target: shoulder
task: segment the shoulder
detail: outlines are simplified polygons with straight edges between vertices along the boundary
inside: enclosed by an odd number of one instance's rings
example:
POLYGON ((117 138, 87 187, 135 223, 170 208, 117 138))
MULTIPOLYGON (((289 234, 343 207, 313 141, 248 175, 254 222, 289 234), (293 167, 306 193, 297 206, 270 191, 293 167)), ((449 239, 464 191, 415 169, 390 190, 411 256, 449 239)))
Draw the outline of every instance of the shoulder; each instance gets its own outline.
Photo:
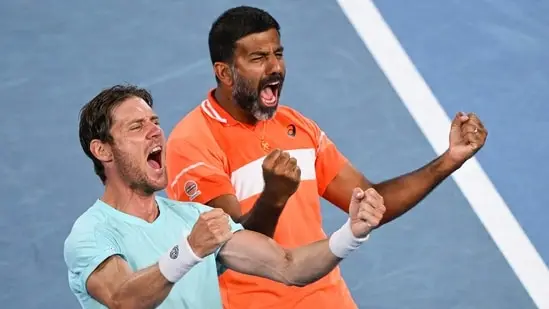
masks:
POLYGON ((65 261, 69 264, 77 257, 95 249, 100 248, 116 251, 116 229, 113 227, 108 215, 100 206, 100 201, 98 200, 80 216, 76 219, 64 243, 64 253, 65 261))
POLYGON ((94 234, 98 229, 98 227, 103 227, 109 224, 108 214, 104 211, 103 211, 99 204, 102 203, 98 200, 90 207, 76 219, 72 226, 69 234, 68 239, 77 237, 90 236, 89 234, 94 234))
POLYGON ((199 105, 181 119, 174 127, 167 138, 166 145, 167 154, 178 153, 182 154, 203 153, 205 152, 218 154, 219 148, 214 132, 215 132, 214 126, 219 125, 218 123, 213 123, 209 117, 205 117, 204 113, 199 105))
POLYGON ((278 112, 278 117, 282 122, 295 125, 298 128, 306 130, 310 133, 316 134, 319 129, 315 121, 310 118, 306 116, 301 112, 294 108, 284 105, 280 105, 278 112))

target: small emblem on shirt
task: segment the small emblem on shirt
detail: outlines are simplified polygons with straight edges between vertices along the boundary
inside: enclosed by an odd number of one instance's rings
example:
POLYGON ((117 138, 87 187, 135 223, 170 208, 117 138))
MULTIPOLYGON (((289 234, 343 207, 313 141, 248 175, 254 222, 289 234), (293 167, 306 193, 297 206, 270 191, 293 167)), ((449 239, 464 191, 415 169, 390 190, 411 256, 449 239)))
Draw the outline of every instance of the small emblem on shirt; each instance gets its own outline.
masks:
POLYGON ((184 189, 186 194, 189 198, 191 201, 201 194, 202 193, 198 190, 198 186, 196 182, 192 180, 188 180, 184 185, 184 189))
POLYGON ((295 137, 296 133, 296 129, 295 125, 291 124, 287 126, 287 132, 288 136, 293 137, 295 137))

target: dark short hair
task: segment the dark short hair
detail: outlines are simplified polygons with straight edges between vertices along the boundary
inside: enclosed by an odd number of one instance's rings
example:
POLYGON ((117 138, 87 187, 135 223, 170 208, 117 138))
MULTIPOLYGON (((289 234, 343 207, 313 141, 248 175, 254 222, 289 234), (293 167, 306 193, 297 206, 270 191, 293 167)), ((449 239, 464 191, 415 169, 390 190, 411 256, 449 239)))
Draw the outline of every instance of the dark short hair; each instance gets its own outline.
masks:
POLYGON ((272 29, 276 29, 280 36, 280 27, 277 21, 267 12, 258 8, 247 6, 239 6, 227 10, 220 15, 214 22, 210 30, 208 40, 210 56, 212 63, 219 62, 224 62, 231 63, 233 59, 236 41, 248 35, 263 32, 272 29))
POLYGON ((106 180, 103 164, 90 152, 90 145, 93 140, 97 139, 103 142, 112 143, 113 138, 110 132, 113 120, 112 113, 113 109, 128 98, 137 97, 143 99, 151 108, 153 105, 152 95, 145 89, 132 85, 116 85, 103 90, 90 101, 81 108, 79 118, 79 137, 81 146, 86 155, 92 160, 95 172, 104 184, 106 180))

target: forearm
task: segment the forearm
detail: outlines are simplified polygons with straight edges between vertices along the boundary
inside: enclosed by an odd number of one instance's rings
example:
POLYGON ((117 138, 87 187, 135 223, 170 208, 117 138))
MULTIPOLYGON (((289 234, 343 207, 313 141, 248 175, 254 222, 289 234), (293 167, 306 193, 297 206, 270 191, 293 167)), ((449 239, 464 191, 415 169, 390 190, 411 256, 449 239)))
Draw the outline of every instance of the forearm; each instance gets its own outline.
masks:
POLYGON ((342 259, 334 255, 330 249, 328 240, 322 240, 303 247, 299 247, 292 250, 288 250, 288 265, 284 273, 283 280, 287 285, 302 286, 315 282, 325 276, 337 266, 342 259))
POLYGON ((119 286, 113 298, 117 308, 136 308, 141 309, 156 308, 159 304, 163 302, 168 295, 175 282, 179 281, 195 265, 203 260, 196 256, 192 250, 186 237, 184 237, 181 242, 174 246, 160 257, 158 263, 143 270, 133 274, 119 286))
POLYGON ((275 229, 282 211, 283 207, 286 202, 286 200, 273 194, 263 192, 259 197, 251 210, 240 218, 238 221, 245 229, 254 231, 260 233, 269 237, 273 237, 275 229))
POLYGON ((159 269, 158 265, 156 264, 133 274, 125 281, 119 287, 112 297, 115 308, 121 308, 144 309, 155 308, 164 301, 173 287, 173 283, 169 282, 162 274, 159 269))
POLYGON ((445 179, 460 167, 452 162, 445 153, 421 168, 409 173, 377 184, 373 184, 374 189, 383 197, 386 209, 386 212, 382 220, 382 224, 387 223, 397 218, 415 206, 429 194, 436 187, 445 179))

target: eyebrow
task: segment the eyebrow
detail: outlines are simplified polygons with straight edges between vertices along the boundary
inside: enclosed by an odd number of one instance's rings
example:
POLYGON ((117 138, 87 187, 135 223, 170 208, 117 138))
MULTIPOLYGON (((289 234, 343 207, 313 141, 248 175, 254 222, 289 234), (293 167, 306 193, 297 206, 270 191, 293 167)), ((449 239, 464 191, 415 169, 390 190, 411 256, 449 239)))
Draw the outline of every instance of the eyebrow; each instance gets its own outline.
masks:
MULTIPOLYGON (((270 52, 262 51, 256 51, 249 53, 249 56, 262 56, 270 54, 268 53, 270 52)), ((284 47, 282 46, 281 46, 274 50, 275 53, 279 53, 284 51, 284 47)))
MULTIPOLYGON (((147 118, 148 117, 144 117, 144 118, 135 119, 128 122, 127 125, 127 126, 131 126, 131 125, 136 123, 140 123, 144 122, 147 118)), ((158 115, 154 115, 148 118, 153 121, 157 121, 159 120, 159 116, 158 115)))

